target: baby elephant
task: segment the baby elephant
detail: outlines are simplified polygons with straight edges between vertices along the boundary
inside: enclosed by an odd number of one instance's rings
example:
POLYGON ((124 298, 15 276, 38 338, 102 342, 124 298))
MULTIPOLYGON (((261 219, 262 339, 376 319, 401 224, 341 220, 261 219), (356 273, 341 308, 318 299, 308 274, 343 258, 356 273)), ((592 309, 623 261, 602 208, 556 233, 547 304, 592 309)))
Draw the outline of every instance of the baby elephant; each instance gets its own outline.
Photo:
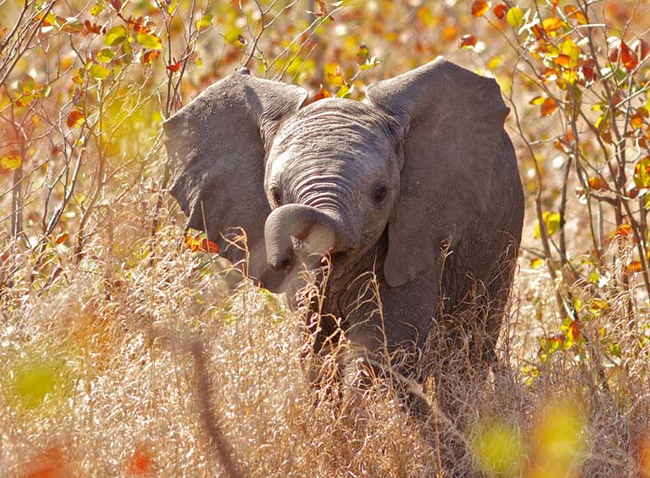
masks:
MULTIPOLYGON (((435 349, 443 362, 447 352, 464 351, 470 370, 485 369, 496 360, 495 347, 514 270, 522 229, 524 201, 513 145, 503 127, 508 112, 495 81, 477 75, 441 58, 402 75, 368 86, 366 103, 332 97, 305 105, 308 94, 301 87, 252 77, 245 69, 210 86, 164 124, 173 179, 171 192, 189 218, 188 227, 207 231, 208 237, 219 245, 221 254, 236 264, 259 285, 277 293, 298 291, 297 272, 304 268, 317 270, 327 257, 332 265, 327 277, 318 273, 325 298, 318 303, 318 322, 313 326, 315 353, 324 355, 333 349, 332 338, 344 336, 349 353, 341 365, 342 377, 358 376, 359 366, 378 373, 377 366, 399 349, 419 358, 430 335, 442 337, 435 349), (244 230, 249 251, 234 243, 244 230)), ((409 375, 417 360, 401 360, 397 371, 409 375)), ((440 374, 437 388, 444 389, 445 378, 440 374)))

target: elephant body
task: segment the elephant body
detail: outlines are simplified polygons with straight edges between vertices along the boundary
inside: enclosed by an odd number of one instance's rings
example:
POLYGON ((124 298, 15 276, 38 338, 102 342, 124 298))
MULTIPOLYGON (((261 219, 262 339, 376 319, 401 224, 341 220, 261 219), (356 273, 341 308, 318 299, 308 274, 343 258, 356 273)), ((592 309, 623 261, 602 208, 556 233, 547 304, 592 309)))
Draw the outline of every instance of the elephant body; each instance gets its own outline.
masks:
POLYGON ((331 264, 326 278, 320 273, 324 298, 313 306, 318 320, 311 325, 316 353, 329 354, 343 336, 351 352, 340 366, 362 362, 377 363, 379 357, 403 350, 416 360, 400 361, 402 373, 415 364, 433 330, 442 338, 437 349, 469 348, 469 362, 491 364, 516 261, 523 220, 523 194, 514 151, 503 125, 507 111, 496 83, 439 58, 429 64, 367 88, 367 104, 333 97, 304 106, 307 95, 300 87, 253 78, 246 72, 236 73, 211 86, 164 124, 174 183, 171 191, 189 218, 189 227, 206 230, 210 239, 218 243, 223 254, 259 284, 274 292, 287 291, 292 298, 301 285, 300 270, 319 270, 325 256, 331 264), (249 252, 234 243, 244 232, 249 252), (466 311, 472 311, 469 324, 461 318, 466 311))

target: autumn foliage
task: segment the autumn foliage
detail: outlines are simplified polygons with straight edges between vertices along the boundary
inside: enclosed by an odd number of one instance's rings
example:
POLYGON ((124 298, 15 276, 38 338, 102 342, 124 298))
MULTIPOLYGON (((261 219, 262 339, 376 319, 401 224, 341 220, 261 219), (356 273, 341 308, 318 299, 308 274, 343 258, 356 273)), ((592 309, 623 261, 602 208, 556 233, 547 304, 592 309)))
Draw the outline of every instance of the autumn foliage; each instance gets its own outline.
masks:
MULTIPOLYGON (((253 476, 459 476, 481 472, 488 476, 650 476, 650 231, 650 45, 647 30, 649 1, 456 1, 184 0, 0 1, 0 469, 16 476, 211 476, 221 470, 215 443, 199 416, 215 416, 241 469, 253 476), (512 304, 500 349, 501 370, 487 387, 467 398, 460 431, 438 416, 432 436, 424 437, 384 385, 366 395, 365 417, 342 415, 326 389, 317 401, 301 373, 299 320, 274 297, 246 282, 218 256, 218 247, 197 231, 188 230, 170 195, 162 122, 213 82, 245 66, 257 76, 301 84, 312 91, 309 101, 338 96, 363 101, 366 85, 433 60, 438 54, 498 81, 510 110, 506 127, 514 141, 527 199, 527 219, 512 304), (211 387, 198 378, 189 344, 198 336, 204 341, 211 387), (467 450, 465 457, 450 465, 445 434, 455 436, 467 450)), ((434 383, 424 390, 433 398, 434 383)))

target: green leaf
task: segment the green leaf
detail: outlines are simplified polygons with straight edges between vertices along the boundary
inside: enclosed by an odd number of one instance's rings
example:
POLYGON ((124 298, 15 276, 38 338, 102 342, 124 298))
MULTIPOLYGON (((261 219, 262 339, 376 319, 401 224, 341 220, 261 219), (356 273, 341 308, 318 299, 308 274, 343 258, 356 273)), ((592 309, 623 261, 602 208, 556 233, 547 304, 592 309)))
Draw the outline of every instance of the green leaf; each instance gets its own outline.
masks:
POLYGON ((137 41, 144 47, 153 50, 162 50, 162 44, 161 40, 157 35, 153 34, 137 34, 137 41))
POLYGON ((126 28, 120 25, 109 29, 104 38, 104 44, 110 46, 114 46, 118 45, 122 43, 126 40, 127 36, 126 28))
POLYGON ((211 15, 204 15, 201 19, 196 21, 195 24, 197 30, 200 30, 209 27, 213 22, 213 16, 211 15))
POLYGON ((506 19, 512 28, 517 28, 521 23, 523 19, 524 15, 523 11, 519 8, 515 6, 509 9, 507 13, 506 19))
POLYGON ((99 81, 106 79, 110 73, 110 70, 99 64, 93 64, 89 69, 89 73, 91 77, 99 81))
POLYGON ((103 49, 97 53, 97 60, 103 63, 107 63, 108 62, 113 58, 115 54, 113 50, 106 48, 107 49, 103 49))

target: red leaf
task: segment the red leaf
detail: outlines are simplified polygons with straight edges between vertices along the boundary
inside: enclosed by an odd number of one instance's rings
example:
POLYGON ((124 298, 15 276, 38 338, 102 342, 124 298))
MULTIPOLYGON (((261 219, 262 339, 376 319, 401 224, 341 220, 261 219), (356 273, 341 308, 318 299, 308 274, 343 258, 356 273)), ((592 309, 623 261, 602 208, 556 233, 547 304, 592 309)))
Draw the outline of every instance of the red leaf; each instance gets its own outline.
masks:
POLYGON ((86 36, 90 34, 101 34, 103 30, 101 26, 100 26, 95 23, 91 24, 89 20, 85 20, 83 23, 84 27, 84 29, 82 33, 86 36))
POLYGON ((461 37, 459 41, 459 47, 464 48, 468 48, 476 46, 477 40, 475 36, 470 34, 466 34, 461 37))
POLYGON ((219 253, 219 246, 215 243, 206 238, 203 238, 201 242, 201 250, 205 252, 214 253, 219 253))
POLYGON ((180 60, 179 61, 175 61, 174 63, 167 65, 167 69, 172 72, 176 72, 180 70, 182 64, 180 60))
POLYGON ((71 128, 81 125, 85 120, 83 113, 80 110, 74 109, 69 114, 66 121, 67 126, 71 128))
POLYGON ((637 55, 623 40, 617 37, 611 37, 607 39, 607 41, 609 47, 608 58, 612 63, 616 63, 620 60, 621 64, 629 71, 633 70, 638 66, 639 62, 637 55))
POLYGON ((122 4, 121 0, 111 0, 110 5, 118 12, 120 12, 122 7, 122 4))
POLYGON ((502 3, 503 4, 499 4, 494 7, 493 12, 497 18, 501 20, 505 18, 506 15, 508 10, 508 6, 502 3))
POLYGON ((150 451, 148 447, 144 445, 139 445, 136 449, 132 456, 130 458, 128 464, 128 471, 130 475, 137 476, 149 475, 153 473, 153 459, 150 451))

